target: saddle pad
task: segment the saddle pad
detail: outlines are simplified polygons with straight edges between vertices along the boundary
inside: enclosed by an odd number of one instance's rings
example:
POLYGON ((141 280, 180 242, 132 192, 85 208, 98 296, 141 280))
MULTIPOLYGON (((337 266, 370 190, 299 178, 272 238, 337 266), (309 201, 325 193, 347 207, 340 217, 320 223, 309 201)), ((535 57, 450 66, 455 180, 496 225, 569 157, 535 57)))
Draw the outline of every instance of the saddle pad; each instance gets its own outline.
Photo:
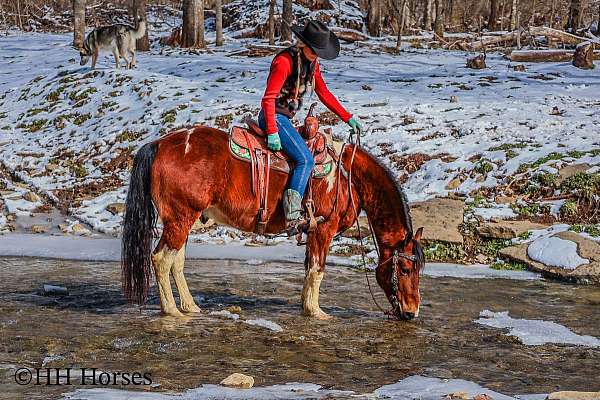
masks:
MULTIPOLYGON (((290 163, 294 163, 281 151, 275 152, 268 150, 266 139, 258 137, 251 132, 242 127, 234 126, 231 131, 229 141, 231 153, 238 159, 249 163, 251 162, 250 147, 255 150, 259 149, 263 152, 267 152, 271 153, 271 169, 285 173, 290 173, 290 163)), ((313 170, 313 178, 322 178, 328 175, 333 169, 333 160, 329 154, 324 144, 325 137, 321 135, 318 139, 312 140, 323 140, 323 145, 321 151, 317 151, 314 156, 315 160, 315 166, 313 170)), ((316 145, 311 141, 307 146, 316 145)))

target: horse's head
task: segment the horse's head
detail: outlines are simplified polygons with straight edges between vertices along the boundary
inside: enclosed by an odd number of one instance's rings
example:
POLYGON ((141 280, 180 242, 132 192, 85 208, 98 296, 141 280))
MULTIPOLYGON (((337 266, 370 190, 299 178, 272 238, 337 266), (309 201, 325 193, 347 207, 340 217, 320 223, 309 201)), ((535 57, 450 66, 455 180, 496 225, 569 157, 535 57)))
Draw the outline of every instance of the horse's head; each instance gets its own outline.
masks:
POLYGON ((423 228, 419 228, 414 236, 410 233, 399 243, 395 247, 388 249, 387 254, 381 261, 376 270, 376 276, 378 283, 385 293, 392 306, 390 313, 398 319, 406 320, 410 320, 418 316, 420 304, 419 282, 420 276, 420 272, 424 265, 424 254, 420 244, 423 228))

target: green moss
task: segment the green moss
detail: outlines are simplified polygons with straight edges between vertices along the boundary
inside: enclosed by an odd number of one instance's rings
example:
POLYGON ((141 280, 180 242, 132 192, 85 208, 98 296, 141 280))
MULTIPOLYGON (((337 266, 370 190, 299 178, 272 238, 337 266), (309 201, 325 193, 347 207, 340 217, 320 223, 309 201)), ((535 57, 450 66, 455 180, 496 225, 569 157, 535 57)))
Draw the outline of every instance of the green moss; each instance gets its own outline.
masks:
POLYGON ((564 155, 560 153, 553 152, 537 160, 533 163, 532 162, 532 167, 536 168, 544 164, 549 161, 554 160, 558 160, 563 159, 564 155))
POLYGON ((492 147, 487 150, 490 151, 506 151, 516 149, 522 149, 528 146, 524 143, 504 143, 504 144, 497 146, 492 147))
POLYGON ((432 242, 427 244, 424 251, 426 260, 429 261, 454 261, 463 259, 466 255, 463 246, 456 244, 441 242, 432 242))
POLYGON ((600 237, 600 224, 593 224, 589 225, 583 224, 577 224, 569 226, 569 230, 580 233, 584 232, 594 237, 600 237))
POLYGON ((570 218, 577 216, 578 212, 578 204, 576 201, 572 200, 568 200, 563 203, 563 204, 560 209, 560 213, 565 217, 570 218))
POLYGON ((49 93, 46 98, 47 101, 52 103, 58 101, 58 100, 60 96, 66 89, 66 87, 62 86, 56 90, 49 93))
POLYGON ((129 142, 134 141, 140 138, 143 134, 142 132, 137 132, 130 130, 125 130, 118 135, 117 134, 116 140, 119 142, 129 142))
POLYGON ((477 162, 474 167, 474 171, 478 173, 483 175, 487 175, 489 172, 493 171, 493 167, 492 163, 488 160, 484 158, 483 158, 478 161, 477 162))
POLYGON ((17 128, 23 129, 23 130, 31 132, 36 132, 43 128, 46 124, 49 121, 46 119, 40 119, 32 121, 30 124, 24 124, 24 123, 17 125, 17 128))
POLYGON ((570 177, 563 182, 560 187, 561 193, 567 194, 574 193, 580 198, 587 200, 591 200, 596 192, 600 190, 600 174, 591 174, 580 172, 570 177))
POLYGON ((526 240, 530 238, 532 233, 530 231, 526 231, 521 233, 518 235, 518 238, 522 240, 526 240))
POLYGON ((77 103, 73 106, 80 106, 84 104, 85 102, 89 97, 89 95, 97 92, 97 89, 93 87, 90 87, 82 91, 74 91, 69 94, 69 99, 74 102, 77 103))
POLYGON ((556 183, 558 178, 558 174, 544 173, 542 173, 535 176, 535 180, 541 184, 542 186, 549 187, 554 187, 556 183))
POLYGON ((511 149, 510 149, 506 151, 505 155, 507 160, 514 158, 518 155, 518 153, 511 149))
POLYGON ((512 244, 511 240, 495 239, 486 239, 479 245, 477 249, 479 254, 480 253, 488 256, 497 257, 499 251, 511 245, 512 244))
POLYGON ((162 119, 164 123, 175 123, 177 114, 177 112, 174 108, 173 110, 169 110, 164 112, 161 116, 162 119))
POLYGON ((76 116, 73 121, 74 124, 79 125, 83 124, 86 121, 91 118, 91 116, 88 112, 88 114, 84 114, 76 115, 76 116))
POLYGON ((580 158, 586 154, 585 152, 577 151, 569 151, 571 152, 567 152, 567 156, 574 158, 580 158))
POLYGON ((516 213, 520 215, 529 217, 537 215, 540 213, 541 209, 540 205, 535 203, 530 204, 520 205, 516 204, 511 206, 516 213))
POLYGON ((490 265, 491 270, 492 269, 499 270, 522 271, 526 271, 527 270, 527 266, 525 264, 517 262, 511 261, 503 262, 505 261, 499 261, 490 265))
POLYGON ((47 112, 48 110, 48 108, 32 108, 27 112, 27 116, 34 116, 38 114, 43 112, 47 112))

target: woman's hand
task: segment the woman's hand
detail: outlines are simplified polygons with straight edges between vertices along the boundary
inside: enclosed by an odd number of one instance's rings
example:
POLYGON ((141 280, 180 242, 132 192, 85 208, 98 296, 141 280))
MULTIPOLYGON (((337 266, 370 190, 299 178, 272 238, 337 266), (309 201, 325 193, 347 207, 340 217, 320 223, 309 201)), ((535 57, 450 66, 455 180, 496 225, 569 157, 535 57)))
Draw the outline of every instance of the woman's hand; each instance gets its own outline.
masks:
POLYGON ((281 149, 281 143, 280 138, 277 132, 276 133, 268 134, 267 136, 267 140, 268 148, 273 151, 280 151, 281 149))
POLYGON ((352 129, 354 133, 360 135, 364 132, 363 128, 359 122, 353 117, 348 121, 348 124, 352 129))

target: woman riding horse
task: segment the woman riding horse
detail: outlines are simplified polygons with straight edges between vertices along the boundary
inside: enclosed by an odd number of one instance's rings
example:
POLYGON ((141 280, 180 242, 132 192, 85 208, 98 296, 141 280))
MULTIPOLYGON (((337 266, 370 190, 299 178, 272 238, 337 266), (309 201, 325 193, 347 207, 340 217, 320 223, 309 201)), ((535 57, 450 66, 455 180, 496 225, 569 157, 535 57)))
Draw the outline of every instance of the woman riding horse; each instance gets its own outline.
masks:
POLYGON ((259 126, 268 133, 268 147, 275 152, 281 150, 295 162, 288 185, 283 198, 283 204, 287 226, 291 228, 303 224, 302 209, 302 199, 314 166, 314 159, 303 138, 290 121, 302 106, 302 99, 310 84, 321 101, 329 109, 351 126, 354 131, 361 134, 362 128, 358 121, 349 114, 329 90, 321 74, 318 57, 328 60, 334 59, 339 55, 340 47, 338 38, 321 21, 310 21, 302 28, 296 26, 291 29, 299 39, 296 44, 279 53, 272 62, 265 92, 261 103, 262 109, 259 115, 259 126))

